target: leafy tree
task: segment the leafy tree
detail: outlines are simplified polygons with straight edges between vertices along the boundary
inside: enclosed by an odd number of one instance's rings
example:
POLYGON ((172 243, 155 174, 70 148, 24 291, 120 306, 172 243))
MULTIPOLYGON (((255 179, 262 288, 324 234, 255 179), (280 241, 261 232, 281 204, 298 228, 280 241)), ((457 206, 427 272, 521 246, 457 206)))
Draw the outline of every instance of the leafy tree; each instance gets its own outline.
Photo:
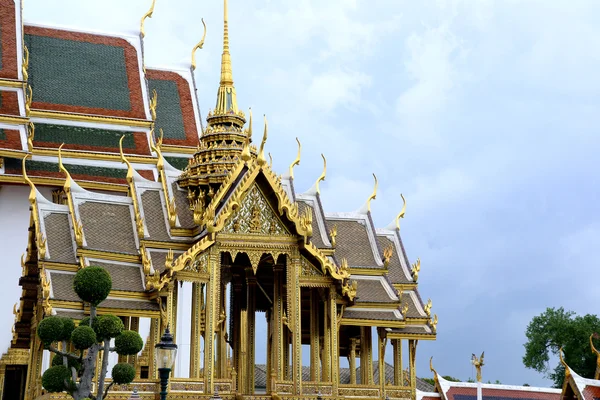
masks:
MULTIPOLYGON (((573 311, 565 311, 562 307, 557 309, 548 307, 545 312, 533 318, 526 330, 527 341, 524 346, 526 351, 522 361, 526 367, 540 372, 553 381, 555 387, 560 388, 564 380, 565 373, 564 368, 560 362, 553 366, 550 365, 550 355, 558 356, 559 349, 563 347, 565 362, 580 375, 586 378, 593 378, 596 366, 596 357, 591 350, 589 342, 590 336, 596 332, 600 332, 600 319, 595 315, 576 316, 573 311)), ((595 346, 599 347, 597 342, 595 346)))
POLYGON ((67 392, 76 400, 104 400, 112 384, 127 384, 132 382, 135 376, 135 370, 130 364, 120 363, 112 368, 112 382, 105 388, 104 383, 108 367, 109 353, 115 351, 120 355, 135 355, 143 348, 143 340, 137 332, 125 330, 122 321, 114 315, 97 316, 97 306, 109 295, 112 285, 111 277, 103 268, 91 266, 78 271, 75 277, 73 287, 78 296, 85 302, 90 303, 90 316, 82 319, 77 327, 71 318, 52 316, 44 318, 38 325, 37 334, 47 349, 55 354, 52 360, 52 366, 42 375, 42 385, 49 392, 67 392), (102 365, 98 379, 97 392, 95 396, 91 393, 96 361, 102 351, 102 365), (66 351, 69 343, 78 351, 74 353, 66 351), (59 342, 63 343, 60 351, 55 345, 59 342), (110 347, 111 339, 115 339, 115 347, 110 347))

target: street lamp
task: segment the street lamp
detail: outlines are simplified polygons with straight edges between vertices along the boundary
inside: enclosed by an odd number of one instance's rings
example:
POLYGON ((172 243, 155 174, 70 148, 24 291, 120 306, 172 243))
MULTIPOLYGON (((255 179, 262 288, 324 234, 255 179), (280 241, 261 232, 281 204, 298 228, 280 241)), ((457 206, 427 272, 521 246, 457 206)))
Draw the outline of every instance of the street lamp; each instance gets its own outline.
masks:
POLYGON ((169 377, 177 352, 177 346, 173 341, 173 337, 169 330, 168 325, 159 343, 155 345, 155 359, 157 363, 159 373, 161 390, 160 395, 160 400, 167 400, 167 390, 169 377))

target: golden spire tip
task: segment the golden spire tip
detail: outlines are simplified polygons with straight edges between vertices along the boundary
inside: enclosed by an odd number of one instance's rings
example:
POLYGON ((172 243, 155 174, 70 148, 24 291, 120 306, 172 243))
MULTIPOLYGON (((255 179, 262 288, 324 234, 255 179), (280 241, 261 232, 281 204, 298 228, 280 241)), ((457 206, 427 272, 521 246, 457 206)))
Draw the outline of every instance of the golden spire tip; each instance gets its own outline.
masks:
POLYGON ((301 144, 298 138, 296 136, 296 140, 298 144, 298 152, 296 158, 292 163, 289 168, 289 173, 291 179, 292 177, 292 180, 294 176, 293 173, 293 169, 295 166, 300 164, 301 148, 301 144))

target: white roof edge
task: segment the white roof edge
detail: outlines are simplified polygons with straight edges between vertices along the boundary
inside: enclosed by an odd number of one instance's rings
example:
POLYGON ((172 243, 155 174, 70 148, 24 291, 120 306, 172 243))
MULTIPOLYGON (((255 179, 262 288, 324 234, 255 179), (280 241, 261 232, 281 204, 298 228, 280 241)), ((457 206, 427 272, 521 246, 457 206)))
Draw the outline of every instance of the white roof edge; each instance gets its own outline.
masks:
POLYGON ((116 32, 110 32, 98 30, 88 29, 81 29, 80 27, 60 25, 61 24, 50 25, 28 21, 25 17, 24 20, 24 26, 28 26, 51 29, 73 32, 79 33, 83 33, 95 35, 115 37, 124 39, 128 40, 132 39, 136 40, 140 40, 139 32, 133 30, 116 32))
MULTIPOLYGON (((557 393, 562 393, 562 389, 548 388, 525 386, 512 385, 492 384, 488 384, 482 383, 482 388, 486 389, 505 390, 523 391, 534 392, 557 393)), ((445 381, 449 383, 451 387, 477 388, 477 383, 467 382, 455 382, 445 381)), ((438 378, 441 382, 440 376, 438 374, 438 378)))

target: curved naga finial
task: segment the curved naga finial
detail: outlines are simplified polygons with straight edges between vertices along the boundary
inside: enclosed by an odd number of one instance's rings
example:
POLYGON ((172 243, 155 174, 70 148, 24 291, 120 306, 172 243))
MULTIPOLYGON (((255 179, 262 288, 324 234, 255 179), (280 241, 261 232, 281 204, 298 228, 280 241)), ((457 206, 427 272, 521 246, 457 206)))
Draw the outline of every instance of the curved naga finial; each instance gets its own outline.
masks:
POLYGON ((264 153, 264 148, 267 140, 268 130, 268 125, 266 115, 264 117, 264 122, 265 124, 263 137, 261 143, 257 160, 257 163, 262 166, 262 165, 266 164, 266 161, 264 153))
POLYGON ((30 155, 25 155, 25 156, 22 161, 22 171, 24 179, 28 185, 29 185, 31 190, 30 191, 29 199, 30 203, 36 200, 36 189, 33 183, 28 176, 26 170, 26 161, 29 156, 30 155))
POLYGON ((405 217, 406 205, 406 201, 402 193, 401 196, 401 197, 403 201, 403 206, 399 214, 397 215, 396 220, 396 227, 399 231, 400 229, 400 218, 404 218, 405 217))
POLYGON ((246 162, 250 160, 251 159, 250 146, 250 142, 252 134, 252 111, 250 107, 249 112, 249 127, 247 131, 247 136, 245 140, 244 141, 243 149, 241 155, 241 159, 246 162))
POLYGON ((432 362, 433 356, 431 356, 430 359, 430 371, 434 373, 436 375, 437 375, 437 371, 434 368, 432 362))
POLYGON ((317 180, 315 185, 316 187, 316 193, 319 194, 320 194, 320 188, 319 186, 320 182, 325 180, 326 176, 327 164, 325 156, 322 154, 321 154, 324 164, 323 171, 322 173, 317 180))
POLYGON ((127 177, 127 181, 130 181, 133 177, 133 168, 131 164, 127 159, 124 154, 123 149, 123 141, 125 137, 123 134, 119 142, 119 148, 120 152, 121 162, 126 164, 128 168, 127 177))
POLYGON ((58 153, 58 161, 59 171, 64 173, 66 175, 65 188, 65 189, 69 187, 70 187, 70 183, 71 177, 68 171, 65 167, 62 162, 62 147, 64 146, 64 142, 59 146, 58 153))
POLYGON ((371 211, 370 206, 370 204, 371 200, 375 200, 376 198, 377 191, 378 187, 378 182, 377 178, 375 174, 373 174, 374 180, 375 180, 375 184, 373 192, 367 201, 367 211, 371 211))
POLYGON ((152 0, 152 4, 150 8, 144 15, 141 19, 140 26, 140 32, 141 38, 145 38, 145 33, 144 26, 146 17, 147 18, 152 18, 153 11, 155 6, 156 0, 152 0))
POLYGON ((298 144, 298 151, 296 159, 293 161, 289 168, 289 174, 292 179, 293 179, 293 169, 295 166, 300 164, 301 150, 301 144, 298 138, 296 136, 296 140, 298 144))
POLYGON ((204 27, 204 31, 202 39, 193 47, 192 52, 192 57, 191 66, 192 70, 196 70, 196 61, 195 54, 198 49, 202 49, 203 47, 206 36, 207 30, 206 25, 203 19, 203 17, 201 20, 204 27))
POLYGON ((559 350, 559 357, 561 364, 564 366, 565 370, 565 374, 567 378, 570 374, 570 369, 563 357, 563 346, 561 346, 559 350))

